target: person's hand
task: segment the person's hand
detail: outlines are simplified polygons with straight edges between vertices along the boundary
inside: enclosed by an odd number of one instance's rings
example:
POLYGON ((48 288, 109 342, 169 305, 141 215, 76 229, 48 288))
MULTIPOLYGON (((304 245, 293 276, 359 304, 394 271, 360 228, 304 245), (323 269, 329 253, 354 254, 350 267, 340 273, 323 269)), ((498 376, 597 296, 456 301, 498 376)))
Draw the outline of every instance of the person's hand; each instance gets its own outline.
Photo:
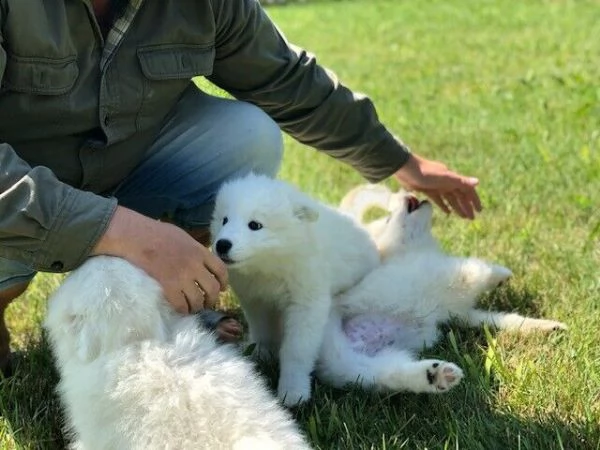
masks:
POLYGON ((142 269, 162 286, 167 301, 180 313, 192 313, 204 308, 213 308, 221 291, 227 288, 227 272, 225 264, 206 248, 197 242, 181 229, 173 225, 148 218, 131 210, 118 206, 105 234, 99 240, 91 255, 108 255, 121 257, 142 269))
POLYGON ((420 192, 426 195, 445 212, 449 214, 452 209, 462 218, 474 219, 475 213, 481 211, 481 202, 476 190, 479 180, 476 178, 463 176, 450 170, 442 162, 428 160, 412 153, 408 161, 394 175, 399 182, 407 189, 420 192))

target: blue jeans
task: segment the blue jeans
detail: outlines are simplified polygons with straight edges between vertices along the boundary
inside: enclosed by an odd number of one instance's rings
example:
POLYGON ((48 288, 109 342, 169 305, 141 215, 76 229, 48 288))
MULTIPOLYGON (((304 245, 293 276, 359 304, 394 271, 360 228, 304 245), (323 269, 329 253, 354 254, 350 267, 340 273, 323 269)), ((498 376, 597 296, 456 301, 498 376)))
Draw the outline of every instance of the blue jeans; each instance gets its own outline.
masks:
MULTIPOLYGON (((120 205, 130 208, 150 217, 159 219, 166 218, 183 228, 192 229, 207 226, 210 222, 215 195, 222 183, 228 179, 243 175, 251 171, 275 177, 280 165, 283 151, 283 143, 280 129, 262 110, 248 103, 214 97, 203 93, 194 86, 190 86, 167 119, 158 137, 149 150, 146 158, 114 191, 106 194, 116 197, 120 205)), ((0 257, 0 291, 31 280, 36 272, 23 264, 0 257)))

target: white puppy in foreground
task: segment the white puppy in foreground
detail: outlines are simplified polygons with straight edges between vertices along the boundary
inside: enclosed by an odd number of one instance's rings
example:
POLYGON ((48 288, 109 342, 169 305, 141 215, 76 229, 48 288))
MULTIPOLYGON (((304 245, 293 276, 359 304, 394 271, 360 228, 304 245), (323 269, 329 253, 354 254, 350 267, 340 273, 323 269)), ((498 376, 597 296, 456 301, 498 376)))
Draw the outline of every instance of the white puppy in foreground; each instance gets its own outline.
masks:
POLYGON ((45 323, 60 373, 59 393, 66 410, 68 430, 75 442, 71 448, 82 450, 161 450, 234 449, 238 450, 267 449, 305 449, 309 448, 288 414, 268 391, 251 366, 229 346, 218 345, 211 333, 200 328, 195 317, 178 315, 165 301, 159 285, 142 271, 121 259, 101 256, 91 259, 71 274, 51 298, 45 323))
POLYGON ((524 330, 565 328, 562 323, 482 311, 474 308, 476 297, 511 276, 508 269, 471 258, 463 259, 443 255, 431 233, 432 206, 411 196, 393 195, 384 188, 373 195, 369 188, 353 192, 342 205, 348 216, 314 201, 286 183, 252 175, 225 184, 218 195, 211 229, 215 251, 229 266, 231 284, 239 299, 249 325, 250 341, 256 343, 261 354, 278 353, 281 364, 278 394, 289 405, 310 398, 310 373, 316 362, 317 377, 336 386, 358 382, 364 386, 378 389, 436 393, 447 391, 462 379, 462 369, 451 363, 438 360, 417 360, 412 353, 435 342, 438 336, 437 325, 455 315, 473 325, 488 323, 503 328, 524 330), (360 217, 366 208, 378 204, 393 211, 390 218, 380 220, 364 228, 348 215, 360 217), (381 264, 377 247, 383 255, 381 264))
POLYGON ((480 295, 498 286, 512 275, 509 269, 477 259, 451 256, 442 252, 431 231, 432 205, 404 193, 393 194, 384 186, 366 186, 355 189, 342 200, 341 209, 359 217, 370 207, 377 206, 390 211, 389 216, 366 225, 375 240, 382 256, 382 264, 366 276, 355 286, 336 298, 336 307, 332 312, 323 344, 317 373, 322 380, 338 386, 357 381, 364 386, 393 390, 407 390, 415 392, 443 392, 456 385, 462 377, 462 370, 452 363, 435 360, 418 360, 412 354, 436 343, 439 337, 438 325, 455 317, 471 327, 486 324, 501 329, 525 333, 536 330, 547 331, 567 329, 563 323, 550 320, 529 318, 519 315, 476 309, 476 301, 480 295))
POLYGON ((351 218, 310 198, 287 183, 252 174, 224 184, 217 196, 211 230, 214 242, 214 252, 229 266, 230 282, 239 299, 249 326, 250 341, 256 343, 260 354, 279 353, 280 371, 278 394, 287 406, 310 399, 311 373, 315 366, 332 305, 334 295, 353 286, 379 264, 379 257, 375 244, 366 231, 351 218))

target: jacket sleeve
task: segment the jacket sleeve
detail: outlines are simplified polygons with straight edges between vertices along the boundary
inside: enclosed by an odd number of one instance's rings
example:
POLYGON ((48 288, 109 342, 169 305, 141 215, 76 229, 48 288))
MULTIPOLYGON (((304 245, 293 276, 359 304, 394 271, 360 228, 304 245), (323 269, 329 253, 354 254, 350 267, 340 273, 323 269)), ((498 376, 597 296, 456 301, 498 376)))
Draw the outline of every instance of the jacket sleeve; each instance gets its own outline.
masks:
POLYGON ((73 269, 82 263, 106 229, 116 207, 116 200, 102 197, 92 193, 79 190, 59 181, 49 169, 41 166, 33 168, 17 156, 16 152, 6 143, 1 143, 0 148, 0 256, 21 262, 39 271, 52 272, 63 272, 73 269))
POLYGON ((350 164, 371 182, 377 182, 388 177, 405 163, 409 155, 409 149, 385 128, 379 120, 373 104, 366 96, 353 92, 339 82, 335 75, 318 65, 314 56, 299 48, 288 43, 260 6, 257 0, 212 0, 216 24, 216 54, 213 74, 208 78, 235 97, 256 104, 266 112, 289 134, 301 142, 319 149, 336 158, 350 164))

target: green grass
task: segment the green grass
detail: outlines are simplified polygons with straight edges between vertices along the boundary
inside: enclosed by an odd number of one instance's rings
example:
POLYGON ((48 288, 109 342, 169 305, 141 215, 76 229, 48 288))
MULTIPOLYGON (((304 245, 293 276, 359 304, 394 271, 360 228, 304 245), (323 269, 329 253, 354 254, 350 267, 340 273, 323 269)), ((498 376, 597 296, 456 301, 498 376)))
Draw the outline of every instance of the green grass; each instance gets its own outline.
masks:
MULTIPOLYGON (((396 0, 368 0, 360 1, 319 1, 269 8, 270 14, 291 41, 310 49, 348 85, 372 96, 383 121, 416 151, 481 179, 480 191, 486 211, 473 223, 437 214, 435 232, 447 250, 461 255, 475 255, 507 265, 516 273, 509 285, 481 300, 485 305, 566 321, 571 329, 565 334, 526 337, 449 327, 441 344, 426 354, 452 360, 465 369, 466 380, 446 396, 402 394, 383 396, 357 391, 337 391, 317 384, 313 402, 294 412, 316 448, 363 449, 600 449, 600 83, 600 3, 593 1, 434 0, 427 2, 396 0)), ((10 311, 15 346, 29 351, 16 377, 0 383, 0 448, 61 448, 60 410, 51 389, 57 378, 38 330, 46 296, 59 279, 40 275, 32 289, 10 311)), ((348 189, 363 181, 346 167, 288 139, 282 176, 322 200, 336 203, 348 189)), ((265 369, 272 379, 275 370, 265 369)))

